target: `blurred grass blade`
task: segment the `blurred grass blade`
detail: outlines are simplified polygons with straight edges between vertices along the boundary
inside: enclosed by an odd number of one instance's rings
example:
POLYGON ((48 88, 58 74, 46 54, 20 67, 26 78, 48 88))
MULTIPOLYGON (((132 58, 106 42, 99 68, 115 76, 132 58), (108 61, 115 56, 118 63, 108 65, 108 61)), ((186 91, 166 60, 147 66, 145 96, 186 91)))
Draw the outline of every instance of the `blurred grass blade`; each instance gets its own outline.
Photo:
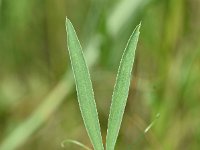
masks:
POLYGON ((159 118, 160 116, 159 112, 156 116, 156 118, 148 125, 144 131, 144 134, 146 134, 153 126, 159 118))
POLYGON ((130 23, 130 17, 131 19, 131 20, 135 20, 139 14, 139 11, 144 8, 147 4, 148 4, 153 0, 119 0, 121 1, 117 1, 115 6, 114 7, 108 15, 106 23, 107 31, 108 31, 110 35, 114 37, 117 36, 123 27, 130 23))
POLYGON ((135 52, 139 36, 140 23, 135 29, 132 34, 129 40, 122 57, 118 71, 117 77, 112 97, 112 102, 111 104, 109 118, 108 123, 108 127, 106 141, 106 150, 114 150, 115 145, 119 131, 121 124, 124 111, 128 95, 130 83, 132 69, 135 55, 135 52))
POLYGON ((66 140, 61 143, 61 147, 65 148, 63 147, 65 147, 65 143, 71 143, 83 148, 86 150, 92 150, 90 148, 83 144, 75 140, 66 140))
POLYGON ((94 98, 94 94, 93 92, 92 85, 88 69, 83 55, 81 46, 78 39, 72 24, 67 18, 66 20, 66 25, 68 44, 68 48, 72 67, 74 75, 76 86, 76 87, 78 98, 79 105, 84 123, 88 134, 95 150, 104 150, 103 146, 100 128, 99 122, 98 115, 94 98))

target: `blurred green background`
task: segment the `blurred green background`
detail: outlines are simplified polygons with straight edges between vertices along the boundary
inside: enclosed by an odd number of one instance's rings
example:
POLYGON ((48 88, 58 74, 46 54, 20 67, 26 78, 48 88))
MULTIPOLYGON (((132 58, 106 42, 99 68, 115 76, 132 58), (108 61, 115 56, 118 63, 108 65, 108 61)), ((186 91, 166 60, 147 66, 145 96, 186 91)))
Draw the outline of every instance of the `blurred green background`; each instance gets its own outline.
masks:
POLYGON ((82 44, 87 61, 89 65, 100 119, 104 144, 106 133, 108 115, 112 92, 119 63, 125 45, 134 27, 142 21, 141 33, 138 45, 128 101, 122 125, 115 150, 131 150, 135 149, 150 150, 200 150, 200 16, 200 0, 194 0, 42 0, 0 0, 0 150, 41 150, 45 149, 52 150, 66 149, 75 150, 82 149, 72 144, 65 144, 65 148, 61 148, 61 141, 68 139, 78 140, 91 148, 91 145, 81 118, 75 91, 67 47, 65 25, 66 16, 72 21, 82 44), (156 121, 153 127, 144 135, 144 130, 152 121, 156 121), (159 119, 155 119, 157 114, 161 114, 159 119))

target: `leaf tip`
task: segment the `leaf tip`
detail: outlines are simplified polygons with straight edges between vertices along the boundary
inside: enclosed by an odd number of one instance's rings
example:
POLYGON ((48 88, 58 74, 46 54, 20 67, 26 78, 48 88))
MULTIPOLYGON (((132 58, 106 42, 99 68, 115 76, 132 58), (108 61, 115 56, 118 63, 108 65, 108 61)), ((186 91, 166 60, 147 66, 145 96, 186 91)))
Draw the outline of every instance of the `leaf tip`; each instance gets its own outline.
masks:
POLYGON ((141 28, 142 21, 140 21, 140 22, 136 27, 136 31, 137 29, 139 33, 140 32, 140 28, 141 28))
POLYGON ((66 15, 66 30, 69 29, 70 26, 72 26, 72 23, 71 22, 67 17, 66 15))
POLYGON ((142 23, 142 19, 139 24, 140 27, 142 23))

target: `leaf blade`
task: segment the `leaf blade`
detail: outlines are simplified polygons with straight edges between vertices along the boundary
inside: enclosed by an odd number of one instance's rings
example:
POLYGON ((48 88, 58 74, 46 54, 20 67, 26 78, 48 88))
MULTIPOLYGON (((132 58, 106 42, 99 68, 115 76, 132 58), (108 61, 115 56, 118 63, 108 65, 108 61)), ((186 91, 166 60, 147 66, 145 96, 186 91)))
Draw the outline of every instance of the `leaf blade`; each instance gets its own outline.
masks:
POLYGON ((91 81, 89 72, 83 54, 81 46, 73 26, 69 19, 66 19, 66 25, 68 44, 68 49, 70 57, 73 72, 75 81, 79 105, 84 123, 88 134, 92 144, 95 150, 104 150, 103 146, 101 134, 100 127, 96 105, 94 98, 94 95, 91 81))
POLYGON ((141 24, 139 24, 135 29, 129 39, 121 60, 120 63, 117 76, 113 93, 112 98, 108 123, 107 135, 106 140, 106 150, 114 150, 118 135, 122 120, 127 100, 130 83, 132 68, 134 62, 135 52, 139 36, 139 31, 141 24))

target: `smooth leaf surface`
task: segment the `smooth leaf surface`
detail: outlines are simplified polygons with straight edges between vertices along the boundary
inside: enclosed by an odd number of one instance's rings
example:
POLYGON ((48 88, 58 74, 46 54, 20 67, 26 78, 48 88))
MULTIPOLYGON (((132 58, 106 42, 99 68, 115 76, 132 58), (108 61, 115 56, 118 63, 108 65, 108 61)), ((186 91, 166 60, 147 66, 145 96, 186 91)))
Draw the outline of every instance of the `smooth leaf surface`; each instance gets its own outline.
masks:
POLYGON ((136 48, 139 36, 140 23, 135 29, 132 34, 124 51, 120 64, 118 71, 117 77, 113 93, 112 98, 108 123, 108 127, 106 141, 106 150, 114 150, 114 149, 118 135, 121 124, 124 111, 127 100, 129 89, 131 77, 131 74, 134 61, 135 53, 136 48))
POLYGON ((71 63, 74 76, 75 80, 78 99, 79 105, 84 123, 88 134, 95 150, 103 150, 102 138, 101 135, 99 122, 98 115, 94 98, 94 95, 92 85, 89 73, 88 68, 85 61, 80 43, 76 34, 73 26, 69 19, 66 19, 66 26, 68 43, 68 47, 71 63))

